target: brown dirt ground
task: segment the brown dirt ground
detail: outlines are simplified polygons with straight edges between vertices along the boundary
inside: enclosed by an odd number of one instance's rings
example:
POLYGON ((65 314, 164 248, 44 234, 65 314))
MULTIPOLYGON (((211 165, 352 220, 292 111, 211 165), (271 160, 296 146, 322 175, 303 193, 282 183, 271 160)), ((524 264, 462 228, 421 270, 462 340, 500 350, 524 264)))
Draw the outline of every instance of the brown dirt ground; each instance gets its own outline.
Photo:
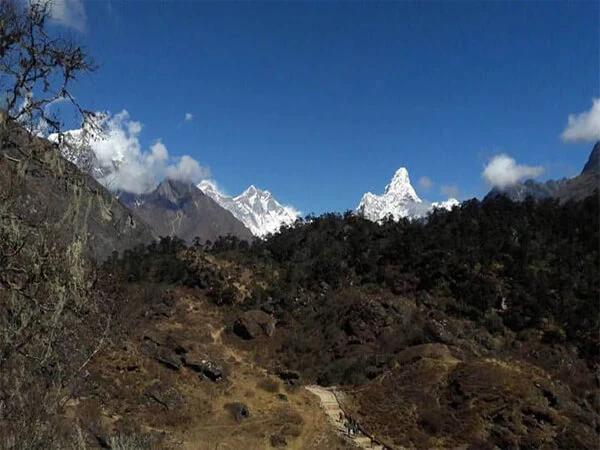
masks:
POLYGON ((152 435, 155 448, 212 449, 270 449, 273 435, 286 442, 289 449, 344 449, 349 447, 333 431, 319 405, 318 399, 300 386, 288 386, 254 362, 249 353, 234 346, 236 339, 227 332, 222 310, 212 304, 197 291, 179 289, 168 294, 169 300, 159 307, 142 312, 142 318, 130 331, 130 338, 113 346, 95 359, 89 368, 88 387, 68 403, 68 415, 73 418, 99 442, 116 435, 152 435), (226 375, 223 381, 213 382, 184 366, 176 370, 160 363, 144 350, 150 340, 171 352, 179 348, 218 364, 226 375), (250 412, 249 417, 238 421, 226 406, 232 403, 244 403, 250 412))

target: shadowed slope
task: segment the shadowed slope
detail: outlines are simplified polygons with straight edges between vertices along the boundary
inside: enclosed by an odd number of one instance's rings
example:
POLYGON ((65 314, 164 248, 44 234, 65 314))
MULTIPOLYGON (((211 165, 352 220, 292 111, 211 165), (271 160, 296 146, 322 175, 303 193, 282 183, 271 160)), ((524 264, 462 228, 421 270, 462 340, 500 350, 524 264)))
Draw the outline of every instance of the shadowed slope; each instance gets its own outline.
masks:
POLYGON ((216 240, 219 236, 232 235, 245 240, 252 240, 252 235, 248 229, 228 211, 223 208, 194 185, 190 183, 166 179, 153 191, 147 194, 136 195, 127 193, 120 194, 119 199, 152 226, 156 234, 162 236, 176 236, 190 243, 195 237, 199 237, 201 241, 216 240))
POLYGON ((90 176, 83 173, 74 165, 63 158, 52 144, 44 140, 32 137, 21 128, 11 124, 3 124, 0 154, 0 191, 5 197, 3 201, 10 202, 9 209, 16 218, 32 225, 39 223, 56 225, 55 241, 70 242, 74 235, 80 237, 85 244, 86 253, 98 260, 104 260, 114 251, 121 251, 139 244, 149 243, 153 238, 150 228, 134 214, 129 211, 105 188, 90 176))

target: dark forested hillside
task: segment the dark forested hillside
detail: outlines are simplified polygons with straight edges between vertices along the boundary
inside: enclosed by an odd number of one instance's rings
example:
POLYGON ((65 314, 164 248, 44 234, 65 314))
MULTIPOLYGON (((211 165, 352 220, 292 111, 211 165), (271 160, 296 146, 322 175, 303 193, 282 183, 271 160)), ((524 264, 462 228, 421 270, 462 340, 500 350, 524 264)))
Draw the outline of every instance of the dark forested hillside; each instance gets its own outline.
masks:
POLYGON ((229 236, 207 245, 196 244, 188 248, 180 241, 168 239, 149 247, 139 247, 109 261, 105 268, 130 283, 189 286, 203 293, 219 307, 229 324, 227 333, 262 366, 284 378, 325 385, 343 385, 348 409, 368 430, 383 439, 389 448, 452 448, 467 443, 479 443, 484 448, 594 448, 597 433, 592 424, 599 419, 595 373, 598 368, 600 271, 599 200, 597 193, 581 201, 529 200, 517 203, 501 195, 484 201, 470 200, 450 211, 435 211, 426 220, 374 223, 350 213, 309 217, 263 241, 245 242, 229 236), (396 411, 404 411, 399 421, 396 411))
POLYGON ((378 225, 351 214, 342 216, 332 214, 307 219, 301 226, 291 227, 263 242, 257 242, 247 251, 230 251, 236 243, 218 242, 212 247, 214 251, 271 264, 281 273, 279 284, 272 287, 269 296, 281 302, 282 307, 302 289, 317 289, 323 282, 335 288, 350 283, 357 285, 384 285, 398 293, 426 293, 434 297, 439 308, 456 315, 476 320, 495 314, 511 329, 520 330, 552 321, 559 332, 576 341, 586 353, 596 353, 598 321, 597 306, 600 290, 599 259, 599 219, 598 196, 592 196, 582 201, 561 204, 556 200, 513 202, 502 196, 482 202, 471 200, 450 212, 438 211, 422 222, 391 221, 378 225))
MULTIPOLYGON (((259 269, 263 274, 277 272, 277 277, 268 276, 269 283, 255 286, 248 302, 258 304, 268 301, 276 311, 294 310, 298 298, 308 299, 314 292, 351 286, 384 287, 394 294, 432 298, 437 308, 456 316, 486 323, 491 317, 516 331, 552 323, 554 333, 577 344, 587 356, 597 356, 599 320, 597 306, 600 291, 599 230, 599 198, 595 194, 582 201, 561 204, 556 200, 513 202, 502 195, 482 202, 473 199, 448 212, 438 210, 422 221, 388 221, 380 225, 351 214, 328 214, 318 217, 309 217, 295 226, 286 228, 266 240, 249 243, 231 237, 221 238, 209 246, 210 253, 259 269)), ((179 241, 165 241, 161 244, 128 252, 126 258, 112 261, 131 274, 137 273, 144 277, 152 276, 160 267, 172 277, 165 262, 156 263, 157 254, 171 253, 171 260, 185 246, 179 241)), ((178 261, 175 265, 179 277, 190 277, 178 261)))

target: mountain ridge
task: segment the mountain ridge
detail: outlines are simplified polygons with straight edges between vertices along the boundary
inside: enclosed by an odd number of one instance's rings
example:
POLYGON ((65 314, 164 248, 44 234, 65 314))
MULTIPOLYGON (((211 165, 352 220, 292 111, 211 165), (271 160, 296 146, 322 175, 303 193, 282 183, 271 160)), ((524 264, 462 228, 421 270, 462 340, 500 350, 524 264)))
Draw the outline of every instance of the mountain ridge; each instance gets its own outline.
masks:
POLYGON ((221 236, 232 235, 244 240, 251 240, 253 236, 247 228, 229 212, 191 183, 166 178, 151 192, 143 194, 133 194, 125 192, 118 193, 118 198, 129 208, 140 216, 154 229, 156 234, 160 236, 176 236, 190 243, 197 237, 202 241, 214 241, 221 236))
POLYGON ((588 159, 581 173, 582 175, 586 173, 596 173, 600 172, 600 141, 596 142, 588 159))
POLYGON ((506 196, 512 200, 519 202, 531 197, 536 200, 540 200, 548 198, 555 198, 562 202, 573 200, 581 200, 590 195, 600 186, 600 141, 595 143, 586 163, 580 173, 574 177, 555 180, 549 180, 542 182, 529 179, 503 189, 495 187, 484 197, 484 200, 493 198, 502 195, 506 196))
POLYGON ((255 236, 262 237, 279 231, 280 227, 284 225, 292 225, 298 217, 298 213, 290 207, 284 206, 276 200, 270 191, 266 190, 261 190, 252 184, 240 194, 234 197, 228 196, 219 191, 215 183, 208 180, 204 180, 196 186, 204 193, 211 198, 221 206, 230 212, 248 228, 255 236))

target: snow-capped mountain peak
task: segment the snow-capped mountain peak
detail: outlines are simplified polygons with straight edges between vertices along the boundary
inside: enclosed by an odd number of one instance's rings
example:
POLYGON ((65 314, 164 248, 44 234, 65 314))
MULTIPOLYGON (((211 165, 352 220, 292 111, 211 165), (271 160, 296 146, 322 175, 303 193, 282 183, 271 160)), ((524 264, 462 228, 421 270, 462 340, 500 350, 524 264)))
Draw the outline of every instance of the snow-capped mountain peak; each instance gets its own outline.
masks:
POLYGON ((408 170, 404 167, 400 167, 395 173, 390 183, 386 186, 384 194, 386 196, 391 196, 409 201, 421 202, 421 199, 419 198, 411 184, 408 170))
POLYGON ((219 196, 222 195, 217 187, 215 183, 210 180, 202 180, 197 186, 204 194, 214 199, 215 196, 219 196))
POLYGON ((390 215, 395 221, 405 217, 412 218, 417 218, 425 216, 428 212, 435 208, 450 209, 459 202, 455 199, 451 199, 442 202, 432 203, 423 202, 416 192, 411 184, 408 171, 405 167, 401 167, 396 171, 388 185, 386 185, 384 193, 379 195, 368 192, 364 194, 357 208, 357 213, 370 220, 380 222, 390 215))
POLYGON ((254 235, 262 237, 270 233, 274 233, 278 231, 282 225, 292 225, 296 220, 299 214, 291 207, 282 205, 276 200, 269 191, 262 190, 251 184, 244 192, 239 195, 234 197, 228 196, 219 191, 218 187, 211 180, 203 180, 197 187, 224 208, 228 210, 249 229, 254 235))
MULTIPOLYGON (((243 193, 238 196, 238 197, 246 195, 252 195, 257 193, 258 190, 252 183, 243 193)), ((260 191, 263 192, 269 192, 267 191, 260 191)))

